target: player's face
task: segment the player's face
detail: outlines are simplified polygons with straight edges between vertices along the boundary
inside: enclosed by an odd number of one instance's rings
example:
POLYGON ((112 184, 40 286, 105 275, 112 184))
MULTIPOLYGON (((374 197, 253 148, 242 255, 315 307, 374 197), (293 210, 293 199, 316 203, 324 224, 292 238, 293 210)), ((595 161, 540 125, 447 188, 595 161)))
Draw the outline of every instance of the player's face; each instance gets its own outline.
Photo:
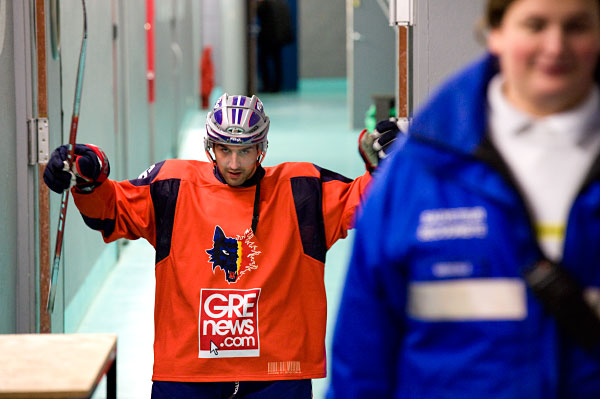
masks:
POLYGON ((254 175, 257 167, 258 151, 258 145, 241 146, 235 145, 214 144, 214 149, 215 159, 220 173, 227 183, 232 186, 239 186, 254 175))
POLYGON ((505 80, 504 92, 514 105, 532 114, 541 116, 569 109, 585 99, 593 86, 595 68, 600 52, 600 8, 598 0, 516 0, 508 7, 499 27, 492 29, 488 38, 488 49, 499 57, 500 67, 505 80))

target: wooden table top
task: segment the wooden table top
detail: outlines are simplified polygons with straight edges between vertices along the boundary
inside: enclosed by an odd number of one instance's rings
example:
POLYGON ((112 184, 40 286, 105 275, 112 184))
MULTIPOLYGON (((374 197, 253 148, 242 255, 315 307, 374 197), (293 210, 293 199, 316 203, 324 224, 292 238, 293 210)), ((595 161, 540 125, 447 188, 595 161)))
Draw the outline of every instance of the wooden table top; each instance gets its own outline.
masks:
POLYGON ((81 398, 90 397, 97 384, 116 358, 116 348, 117 336, 113 334, 26 334, 6 335, 0 334, 0 398, 81 398))

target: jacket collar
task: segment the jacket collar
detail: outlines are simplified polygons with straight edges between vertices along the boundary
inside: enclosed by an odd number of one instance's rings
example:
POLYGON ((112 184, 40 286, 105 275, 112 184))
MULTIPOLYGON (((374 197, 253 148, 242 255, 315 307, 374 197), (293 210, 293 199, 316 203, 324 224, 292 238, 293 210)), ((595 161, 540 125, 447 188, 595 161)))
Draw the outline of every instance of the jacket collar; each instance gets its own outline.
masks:
POLYGON ((435 142, 439 145, 450 148, 458 152, 472 154, 481 142, 486 133, 487 125, 487 88, 489 82, 499 71, 497 58, 490 54, 486 54, 453 77, 437 92, 414 119, 409 132, 417 139, 435 142))

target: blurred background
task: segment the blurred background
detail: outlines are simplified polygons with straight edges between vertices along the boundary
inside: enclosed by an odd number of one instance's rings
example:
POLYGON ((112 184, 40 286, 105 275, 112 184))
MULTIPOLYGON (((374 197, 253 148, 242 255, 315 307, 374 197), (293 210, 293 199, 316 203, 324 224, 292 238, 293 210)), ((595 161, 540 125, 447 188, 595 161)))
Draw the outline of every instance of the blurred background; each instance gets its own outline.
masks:
MULTIPOLYGON (((265 166, 287 161, 310 161, 354 179, 365 170, 356 148, 358 132, 391 115, 408 119, 444 78, 485 50, 474 34, 478 16, 482 14, 483 0, 278 0, 274 15, 264 10, 264 0, 87 0, 87 49, 77 141, 101 146, 111 160, 111 178, 118 180, 135 178, 151 164, 170 157, 205 159, 202 138, 207 109, 223 92, 259 96, 272 120, 265 166)), ((0 0, 0 219, 0 333, 118 332, 119 336, 119 398, 148 397, 152 364, 154 253, 148 243, 121 241, 105 245, 99 234, 86 227, 73 204, 69 205, 55 310, 51 315, 45 311, 50 269, 58 221, 60 196, 47 191, 40 177, 50 151, 68 141, 83 25, 82 0, 0 0)), ((352 237, 336 244, 327 256, 326 273, 330 319, 328 329, 331 333, 352 237)), ((327 380, 315 381, 315 398, 322 398, 327 380)))

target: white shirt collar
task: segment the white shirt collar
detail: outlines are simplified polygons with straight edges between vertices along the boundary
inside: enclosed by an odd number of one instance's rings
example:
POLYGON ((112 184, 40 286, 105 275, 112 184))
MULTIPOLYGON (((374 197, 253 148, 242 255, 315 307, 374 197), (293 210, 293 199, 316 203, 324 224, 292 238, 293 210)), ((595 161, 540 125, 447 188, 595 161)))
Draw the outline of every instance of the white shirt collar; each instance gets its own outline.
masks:
POLYGON ((536 130, 542 129, 553 133, 551 138, 564 144, 565 140, 573 145, 584 145, 591 133, 597 133, 597 127, 599 123, 600 115, 599 109, 600 105, 600 95, 598 87, 594 87, 587 99, 573 109, 543 117, 535 117, 517 108, 508 101, 501 89, 505 79, 498 73, 490 82, 488 86, 487 97, 491 129, 497 134, 505 134, 518 135, 536 130))
POLYGON ((517 134, 525 130, 534 122, 534 118, 526 113, 518 109, 508 102, 502 90, 504 80, 501 74, 498 74, 493 77, 488 86, 487 94, 488 106, 490 117, 490 123, 494 126, 496 121, 502 121, 501 131, 512 134, 517 134))

